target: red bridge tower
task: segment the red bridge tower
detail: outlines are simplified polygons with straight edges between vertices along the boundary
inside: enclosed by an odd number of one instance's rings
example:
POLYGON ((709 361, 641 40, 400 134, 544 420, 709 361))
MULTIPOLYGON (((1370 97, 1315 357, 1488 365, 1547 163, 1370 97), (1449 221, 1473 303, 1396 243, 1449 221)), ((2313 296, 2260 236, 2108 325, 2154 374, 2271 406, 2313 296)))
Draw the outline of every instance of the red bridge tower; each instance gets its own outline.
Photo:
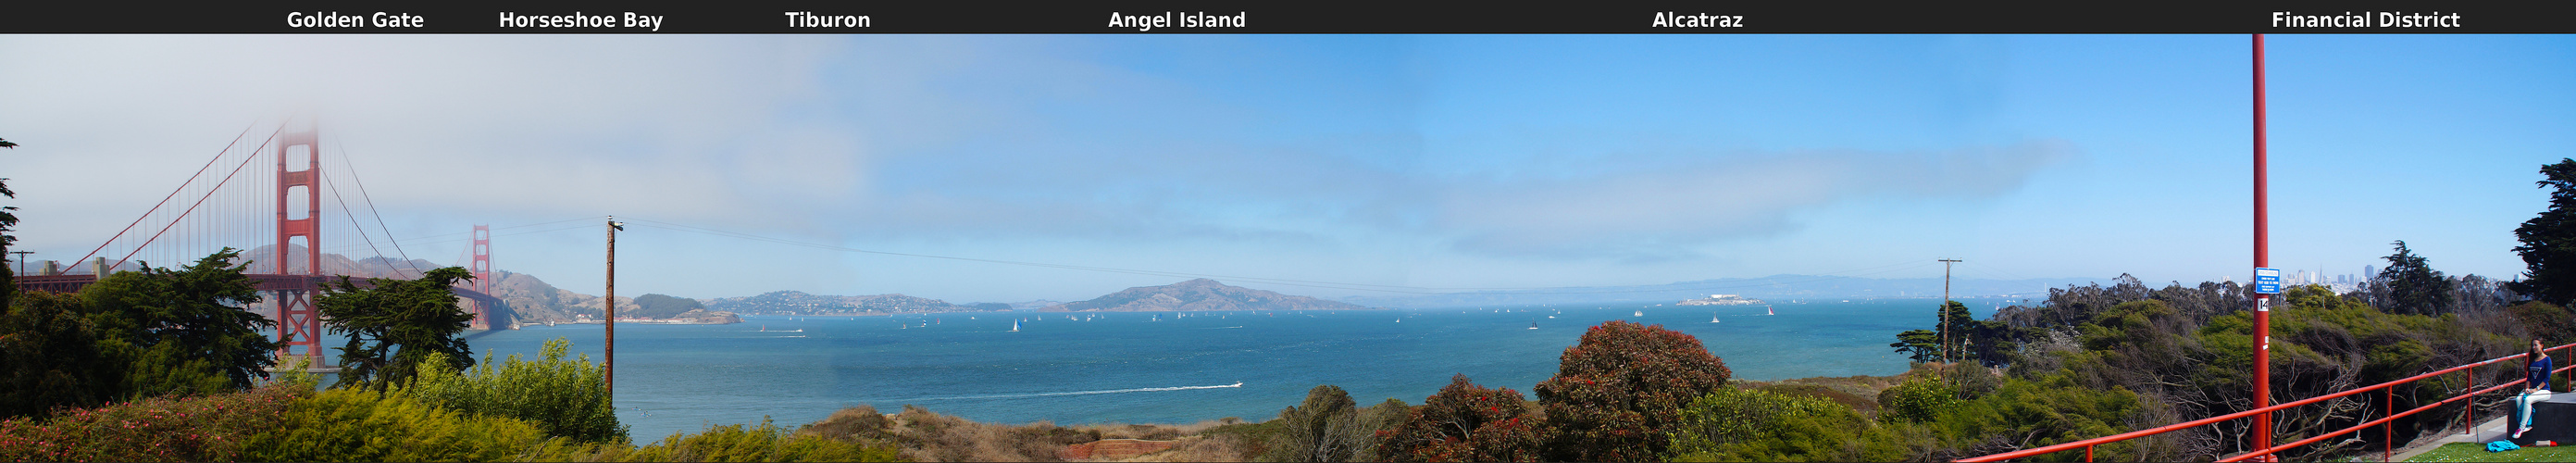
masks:
MULTIPOLYGON (((274 265, 276 275, 309 276, 315 282, 321 281, 322 270, 319 265, 319 199, 317 186, 320 181, 318 143, 318 128, 307 131, 280 135, 276 156, 278 160, 277 236, 274 265), (290 264, 291 246, 295 237, 302 237, 304 265, 299 269, 290 264), (290 217, 289 201, 297 194, 301 195, 305 206, 300 218, 290 217), (292 164, 290 154, 301 154, 301 170, 289 170, 292 164)), ((276 303, 280 346, 276 357, 282 364, 292 355, 305 355, 310 367, 324 367, 320 344, 322 332, 320 318, 312 299, 314 288, 274 290, 270 300, 276 303), (297 347, 302 347, 302 353, 295 352, 297 347)))
MULTIPOLYGON (((474 278, 469 285, 474 291, 486 295, 492 295, 493 275, 490 263, 489 232, 489 225, 475 225, 472 233, 471 258, 470 269, 474 278)), ((493 326, 490 317, 491 310, 482 299, 467 298, 467 302, 471 307, 474 316, 473 329, 489 329, 493 326)))

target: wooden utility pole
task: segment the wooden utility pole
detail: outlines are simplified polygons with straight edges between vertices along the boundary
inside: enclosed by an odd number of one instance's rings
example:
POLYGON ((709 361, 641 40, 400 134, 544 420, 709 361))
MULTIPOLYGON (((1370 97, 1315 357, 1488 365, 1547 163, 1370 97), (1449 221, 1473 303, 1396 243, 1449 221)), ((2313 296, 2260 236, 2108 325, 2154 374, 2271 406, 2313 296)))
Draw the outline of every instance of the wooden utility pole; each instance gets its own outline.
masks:
POLYGON ((10 251, 9 253, 19 255, 18 262, 18 272, 13 275, 20 276, 26 276, 25 265, 26 260, 25 260, 24 255, 33 253, 33 251, 10 251))
POLYGON ((1951 259, 1940 259, 1939 261, 1944 263, 1945 269, 1943 298, 1938 309, 1943 337, 1943 343, 1942 350, 1946 361, 1955 361, 1952 348, 1951 331, 1946 324, 1950 318, 1947 313, 1947 309, 1950 299, 1950 289, 1951 265, 1963 260, 1951 259))
POLYGON ((614 285, 615 267, 615 246, 616 232, 622 229, 622 224, 615 221, 613 216, 609 216, 607 224, 606 294, 603 300, 605 309, 606 323, 604 378, 613 406, 614 327, 616 318, 614 285))

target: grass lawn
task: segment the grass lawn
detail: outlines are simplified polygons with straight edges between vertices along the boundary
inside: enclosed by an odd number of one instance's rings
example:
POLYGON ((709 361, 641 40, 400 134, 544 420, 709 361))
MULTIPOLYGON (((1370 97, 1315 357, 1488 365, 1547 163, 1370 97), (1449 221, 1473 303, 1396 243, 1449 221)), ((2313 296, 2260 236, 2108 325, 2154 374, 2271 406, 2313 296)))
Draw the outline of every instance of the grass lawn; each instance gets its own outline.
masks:
MULTIPOLYGON (((2549 447, 2527 447, 2517 450, 2502 452, 2487 452, 2483 443, 2454 443, 2445 445, 2406 461, 2415 462, 2576 462, 2576 447, 2567 446, 2549 447)), ((2376 460, 2376 454, 2370 460, 2376 460)))

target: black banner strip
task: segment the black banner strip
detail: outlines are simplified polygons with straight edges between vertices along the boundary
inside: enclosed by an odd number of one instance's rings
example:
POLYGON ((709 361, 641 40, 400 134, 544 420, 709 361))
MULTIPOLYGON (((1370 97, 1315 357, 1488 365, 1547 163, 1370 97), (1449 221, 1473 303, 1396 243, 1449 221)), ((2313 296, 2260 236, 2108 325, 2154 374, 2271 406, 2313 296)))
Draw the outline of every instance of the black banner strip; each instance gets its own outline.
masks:
POLYGON ((1306 2, 1059 2, 1039 3, 795 1, 688 2, 530 2, 506 4, 365 2, 190 2, 158 7, 137 3, 28 1, 0 4, 0 33, 296 33, 359 34, 411 33, 854 34, 1063 34, 1558 33, 1605 34, 1722 33, 2337 33, 2576 33, 2570 2, 2423 2, 2356 4, 2074 4, 2052 5, 1952 2, 1911 2, 1885 5, 1832 2, 1570 2, 1557 8, 1438 2, 1327 3, 1306 2))

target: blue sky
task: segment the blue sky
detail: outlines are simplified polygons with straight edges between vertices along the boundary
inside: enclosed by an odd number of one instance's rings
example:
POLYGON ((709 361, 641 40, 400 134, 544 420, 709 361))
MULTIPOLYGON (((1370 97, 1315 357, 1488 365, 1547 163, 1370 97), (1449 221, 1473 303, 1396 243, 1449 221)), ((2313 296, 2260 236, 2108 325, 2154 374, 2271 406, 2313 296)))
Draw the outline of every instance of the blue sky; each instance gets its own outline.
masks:
MULTIPOLYGON (((362 174, 390 229, 418 258, 451 262, 472 223, 509 227, 609 215, 640 220, 620 237, 620 292, 723 298, 786 289, 828 294, 904 293, 959 302, 1082 298, 1198 274, 1325 282, 1337 287, 1245 284, 1294 294, 1359 295, 1353 284, 1420 290, 1643 284, 1789 273, 1908 278, 1940 275, 1934 258, 1967 259, 1959 274, 1979 278, 2104 278, 2127 272, 2150 282, 2243 279, 2250 264, 2251 49, 2246 35, 1738 36, 1433 35, 1429 36, 778 36, 0 36, 0 136, 25 144, 0 161, 20 196, 22 248, 56 258, 83 253, 148 207, 242 128, 290 114, 320 114, 362 174), (833 251, 690 232, 695 227, 840 248, 1162 272, 1148 275, 833 251)), ((2509 277, 2522 271, 2511 230, 2546 206, 2536 168, 2576 154, 2576 40, 2562 36, 2274 36, 2270 37, 2274 266, 2346 274, 2377 263, 2400 238, 2445 273, 2509 277)), ((494 263, 584 293, 598 293, 601 234, 577 222, 502 229, 494 263)))

